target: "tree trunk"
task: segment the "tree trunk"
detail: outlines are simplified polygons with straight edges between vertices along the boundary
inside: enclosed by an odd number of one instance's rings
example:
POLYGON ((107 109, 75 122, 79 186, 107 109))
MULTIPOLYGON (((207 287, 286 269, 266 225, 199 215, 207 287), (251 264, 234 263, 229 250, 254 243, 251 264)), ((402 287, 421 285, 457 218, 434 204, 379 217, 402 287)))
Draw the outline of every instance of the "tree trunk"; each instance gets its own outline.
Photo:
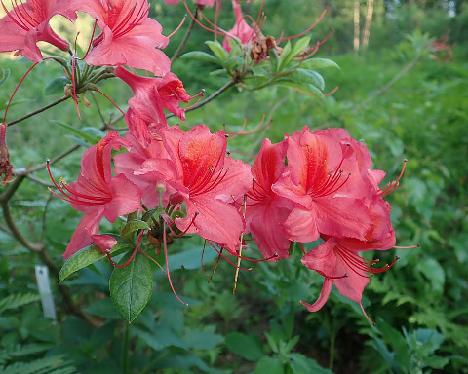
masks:
POLYGON ((363 48, 367 48, 369 43, 371 27, 372 22, 373 10, 373 6, 374 0, 367 0, 367 11, 365 23, 364 33, 362 42, 363 48))
POLYGON ((359 0, 355 0, 354 3, 354 35, 353 44, 354 50, 355 52, 359 51, 360 45, 360 4, 359 0))

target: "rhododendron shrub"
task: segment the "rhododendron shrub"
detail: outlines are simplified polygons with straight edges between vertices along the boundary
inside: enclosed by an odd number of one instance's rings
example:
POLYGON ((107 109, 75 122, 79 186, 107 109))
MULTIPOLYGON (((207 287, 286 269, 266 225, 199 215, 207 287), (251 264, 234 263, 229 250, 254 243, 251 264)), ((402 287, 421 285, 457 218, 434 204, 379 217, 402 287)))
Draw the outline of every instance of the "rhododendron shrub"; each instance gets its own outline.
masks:
MULTIPOLYGON (((28 170, 17 170, 11 165, 6 139, 8 126, 22 121, 8 122, 8 110, 23 81, 39 62, 58 63, 65 74, 64 98, 45 109, 72 98, 78 115, 81 105, 91 105, 86 98, 87 91, 103 95, 120 112, 117 121, 102 128, 105 135, 98 139, 87 137, 88 147, 83 151, 80 172, 70 184, 52 169, 62 156, 45 163, 51 182, 50 193, 68 204, 82 216, 63 253, 65 262, 59 275, 61 281, 100 259, 106 259, 113 270, 110 280, 110 295, 120 313, 130 321, 134 320, 147 304, 151 295, 153 272, 163 271, 177 299, 177 282, 172 281, 170 263, 173 243, 188 237, 199 237, 206 251, 215 251, 219 259, 232 266, 237 281, 242 262, 265 262, 273 268, 281 261, 293 261, 323 278, 323 287, 315 302, 300 301, 309 312, 319 311, 327 302, 334 286, 340 294, 362 306, 363 293, 373 274, 386 272, 395 264, 396 258, 383 266, 363 253, 375 250, 392 250, 396 240, 390 217, 391 207, 385 197, 397 188, 404 171, 394 182, 381 186, 385 172, 374 168, 368 147, 343 129, 314 130, 312 123, 276 142, 265 138, 251 159, 238 160, 228 151, 231 137, 257 132, 260 139, 264 126, 238 133, 209 128, 210 118, 197 125, 184 124, 188 112, 207 104, 232 87, 253 91, 274 86, 286 86, 307 95, 324 96, 324 80, 316 69, 335 66, 331 60, 313 57, 323 41, 311 43, 310 28, 291 37, 264 36, 262 15, 245 17, 239 0, 220 7, 213 1, 195 1, 195 6, 182 2, 192 19, 186 35, 197 25, 224 38, 207 42, 210 52, 189 52, 181 58, 208 60, 217 66, 228 80, 220 89, 205 97, 203 93, 190 93, 171 67, 171 58, 163 51, 177 32, 167 33, 158 21, 150 17, 150 5, 147 0, 98 0, 68 1, 28 0, 25 4, 14 3, 12 7, 3 4, 6 14, 1 21, 0 51, 13 51, 35 63, 21 79, 6 108, 0 130, 0 176, 15 192, 28 170), (88 49, 83 56, 76 52, 76 46, 54 32, 48 23, 53 16, 60 15, 73 22, 78 11, 86 13, 94 19, 88 49), (115 84, 130 86, 132 94, 127 103, 118 103, 100 88, 100 81, 113 78, 115 84), (223 29, 205 13, 214 5, 218 11, 233 12, 234 26, 228 30, 223 29), (56 54, 44 58, 36 44, 41 40, 58 47, 56 54), (126 122, 123 128, 114 127, 118 120, 126 122), (104 220, 108 222, 106 232, 100 224, 104 220), (137 275, 130 269, 141 268, 137 275), (128 301, 128 292, 136 296, 128 301)), ((21 243, 34 248, 21 235, 10 219, 8 224, 21 243)))

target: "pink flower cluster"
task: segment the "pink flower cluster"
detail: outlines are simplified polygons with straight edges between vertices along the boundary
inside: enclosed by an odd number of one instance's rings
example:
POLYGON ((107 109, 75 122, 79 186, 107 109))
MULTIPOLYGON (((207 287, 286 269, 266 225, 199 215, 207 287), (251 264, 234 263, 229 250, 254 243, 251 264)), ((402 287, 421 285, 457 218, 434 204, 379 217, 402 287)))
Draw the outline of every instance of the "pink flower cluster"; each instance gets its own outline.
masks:
POLYGON ((307 127, 277 144, 272 144, 267 138, 263 143, 252 169, 254 178, 252 187, 247 196, 247 226, 264 257, 270 258, 276 254, 278 259, 288 258, 291 243, 312 243, 322 238, 323 243, 306 253, 302 259, 303 265, 324 277, 324 284, 319 299, 313 304, 303 303, 310 312, 319 311, 328 300, 333 283, 343 296, 361 304, 363 291, 369 282, 369 275, 389 270, 393 263, 377 269, 371 266, 377 261, 365 261, 360 255, 361 251, 376 249, 385 250, 393 248, 395 244, 395 236, 390 217, 391 205, 382 198, 397 187, 399 180, 391 183, 382 191, 378 186, 386 173, 372 168, 371 158, 367 146, 353 139, 344 129, 332 129, 311 132, 307 127))
POLYGON ((86 62, 91 65, 125 65, 150 71, 157 75, 165 75, 170 69, 170 59, 160 50, 167 46, 169 39, 162 34, 162 26, 156 21, 148 17, 149 7, 148 0, 28 0, 24 3, 19 3, 15 0, 12 8, 8 9, 2 1, 1 3, 6 14, 4 18, 0 19, 0 52, 7 52, 16 51, 17 55, 21 55, 35 62, 40 62, 44 58, 36 44, 40 41, 44 41, 64 51, 69 50, 69 44, 54 32, 49 24, 51 19, 58 14, 74 22, 78 11, 87 13, 94 18, 101 31, 99 35, 91 41, 93 49, 86 57, 86 62))
MULTIPOLYGON (((302 264, 325 278, 320 298, 313 304, 303 303, 309 311, 318 311, 326 303, 334 283, 341 295, 361 304, 363 290, 369 282, 369 275, 388 270, 393 264, 377 268, 371 267, 376 261, 365 261, 359 252, 374 249, 384 250, 394 248, 395 237, 390 218, 390 205, 382 198, 395 187, 395 182, 382 191, 378 186, 384 175, 384 171, 372 169, 370 154, 366 147, 340 128, 312 132, 307 127, 276 144, 265 139, 252 167, 226 154, 227 136, 221 131, 213 133, 204 125, 197 126, 188 131, 158 123, 137 120, 138 125, 132 125, 133 117, 139 118, 139 110, 133 107, 133 116, 127 116, 129 131, 122 137, 111 131, 96 145, 87 150, 83 158, 81 173, 77 181, 69 185, 54 180, 63 200, 85 214, 65 251, 66 258, 82 248, 93 243, 105 250, 114 244, 106 245, 106 236, 99 235, 99 221, 103 216, 112 223, 118 216, 162 206, 169 212, 180 211, 178 218, 165 217, 167 224, 182 233, 199 235, 215 248, 226 249, 234 256, 240 255, 242 233, 251 233, 265 261, 278 261, 289 257, 292 243, 312 243, 320 239, 324 242, 306 253, 302 259, 302 264), (111 150, 120 148, 127 150, 112 157, 115 170, 111 171, 111 150)), ((147 95, 160 81, 151 85, 123 69, 119 73, 134 89, 135 95, 130 101, 137 101, 139 95, 147 95)), ((162 95, 152 97, 148 103, 172 108, 162 95)), ((173 102, 172 110, 178 106, 173 102)))
MULTIPOLYGON (((314 131, 304 128, 273 145, 269 139, 264 140, 252 166, 230 157, 226 151, 228 136, 223 131, 213 132, 203 124, 184 131, 177 126, 169 127, 165 113, 170 112, 183 121, 186 114, 180 104, 191 99, 180 80, 170 70, 170 59, 161 51, 169 42, 158 22, 148 17, 149 7, 147 0, 29 0, 13 7, 1 21, 0 51, 14 51, 36 62, 43 59, 36 42, 46 41, 62 50, 67 50, 69 45, 50 28, 48 21, 57 14, 74 21, 77 11, 86 12, 95 18, 101 33, 93 37, 85 60, 90 65, 114 67, 114 74, 134 91, 125 118, 129 130, 123 136, 113 130, 84 153, 79 177, 71 185, 54 178, 49 167, 49 173, 57 189, 56 195, 84 214, 64 253, 65 259, 92 243, 107 252, 117 241, 113 236, 99 234, 99 223, 104 217, 111 223, 121 216, 162 207, 160 237, 152 238, 164 242, 167 260, 167 234, 177 238, 188 233, 198 235, 220 253, 225 249, 233 256, 244 258, 241 253, 245 245, 244 234, 251 234, 264 260, 274 262, 288 258, 295 242, 304 252, 301 264, 325 278, 318 301, 312 304, 302 302, 309 311, 318 311, 326 304, 334 284, 342 295, 362 305, 362 292, 369 282, 369 275, 388 270, 393 264, 375 268, 376 261, 367 261, 360 255, 362 251, 392 249, 396 243, 390 217, 391 206, 383 198, 398 185, 399 179, 382 190, 378 186, 386 173, 372 168, 371 157, 366 146, 341 129, 314 131), (153 73, 154 77, 142 77, 130 71, 127 67, 143 69, 153 73), (319 245, 306 253, 303 244, 319 241, 319 245)), ((233 1, 237 24, 226 36, 224 46, 229 51, 231 34, 247 44, 255 33, 244 20, 238 1, 233 1)), ((0 137, 0 152, 5 142, 5 127, 0 137)), ((196 1, 200 5, 213 5, 215 1, 196 1)), ((137 248, 143 238, 139 234, 137 248)))

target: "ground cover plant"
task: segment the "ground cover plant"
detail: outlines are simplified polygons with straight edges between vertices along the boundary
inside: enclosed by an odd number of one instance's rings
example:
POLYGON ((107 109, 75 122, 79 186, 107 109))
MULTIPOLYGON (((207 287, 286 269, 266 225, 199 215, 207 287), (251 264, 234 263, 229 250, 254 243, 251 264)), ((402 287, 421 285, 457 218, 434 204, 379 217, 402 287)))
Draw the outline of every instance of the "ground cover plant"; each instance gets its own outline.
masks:
POLYGON ((376 3, 376 12, 392 12, 390 21, 377 18, 367 51, 335 54, 346 38, 337 39, 348 24, 347 5, 333 2, 312 8, 307 2, 297 1, 298 25, 285 24, 281 15, 290 10, 284 2, 203 2, 172 4, 139 2, 50 2, 5 3, 0 50, 16 52, 24 58, 3 58, 0 98, 2 117, 0 144, 2 168, 0 244, 0 327, 2 331, 0 363, 3 372, 253 372, 261 373, 465 371, 467 358, 465 250, 466 127, 466 52, 455 43, 467 17, 460 7, 451 21, 446 10, 412 5, 388 9, 388 2, 376 3), (383 49, 384 30, 416 20, 420 29, 397 35, 383 49), (47 303, 52 297, 41 286, 35 263, 48 266, 56 312, 47 303), (425 24, 423 10, 438 15, 439 24, 425 24), (49 29, 49 19, 58 14, 70 20, 59 22, 49 29), (450 39, 436 39, 443 28, 450 29, 450 39))

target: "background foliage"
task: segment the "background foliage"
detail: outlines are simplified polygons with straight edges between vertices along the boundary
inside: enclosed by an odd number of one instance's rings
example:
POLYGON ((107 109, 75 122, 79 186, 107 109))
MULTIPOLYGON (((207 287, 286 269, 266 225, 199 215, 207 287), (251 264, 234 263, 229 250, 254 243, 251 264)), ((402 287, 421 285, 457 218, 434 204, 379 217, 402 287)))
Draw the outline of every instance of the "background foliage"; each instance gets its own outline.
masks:
MULTIPOLYGON (((124 352, 129 350, 129 365, 134 372, 193 372, 322 373, 330 372, 415 373, 436 370, 443 372, 468 372, 467 283, 467 145, 468 98, 466 92, 468 80, 467 45, 468 9, 457 0, 455 17, 448 17, 448 1, 375 1, 375 17, 368 51, 352 52, 352 1, 319 1, 313 7, 308 0, 267 1, 265 34, 292 34, 304 28, 329 4, 333 10, 313 35, 319 40, 333 27, 334 35, 320 50, 318 57, 331 57, 341 68, 324 70, 327 92, 338 86, 336 94, 321 99, 279 87, 253 92, 230 91, 208 106, 188 114, 184 127, 203 122, 214 128, 236 130, 255 127, 265 114, 273 122, 265 132, 231 139, 229 144, 234 157, 250 159, 264 134, 275 141, 307 124, 312 128, 341 127, 368 144, 377 167, 387 170, 390 178, 397 175, 404 159, 409 159, 408 171, 399 190, 390 197, 399 245, 420 243, 420 248, 394 250, 401 259, 392 271, 374 278, 366 291, 364 305, 377 324, 370 326, 358 307, 334 292, 328 305, 319 313, 309 315, 298 303, 299 299, 313 300, 321 289, 321 277, 300 267, 299 257, 285 263, 256 265, 254 271, 241 273, 237 294, 232 296, 233 269, 222 262, 212 277, 215 254, 206 252, 203 266, 200 258, 202 243, 191 239, 170 250, 175 283, 190 307, 186 308, 175 300, 162 273, 153 280, 155 289, 149 306, 128 328, 115 311, 108 296, 109 265, 103 261, 64 282, 85 310, 103 323, 97 328, 67 313, 57 292, 58 321, 43 318, 33 267, 39 260, 0 229, 0 371, 7 373, 78 372, 95 373, 119 372, 126 365, 124 352), (428 47, 431 38, 438 38, 447 33, 455 55, 447 63, 434 58, 428 47), (125 346, 125 334, 129 334, 130 344, 125 346)), ((104 100, 88 96, 89 108, 83 106, 82 121, 78 120, 70 102, 12 128, 9 132, 9 147, 15 168, 34 166, 72 146, 87 141, 82 132, 71 132, 69 126, 95 137, 102 122, 96 110, 98 102, 104 119, 118 115, 104 100)), ((13 200, 15 219, 31 241, 44 235, 49 251, 57 264, 61 264, 61 255, 79 217, 61 201, 51 200, 46 187, 28 179, 13 200)), ((56 80, 62 73, 46 62, 26 81, 9 117, 13 119, 60 96, 63 88, 56 80)), ((226 78, 211 74, 213 65, 181 57, 173 67, 192 94, 203 88, 209 93, 221 86, 226 78)), ((2 59, 0 63, 5 78, 0 87, 0 110, 4 108, 13 87, 29 65, 26 61, 2 59)), ((153 1, 153 13, 169 32, 183 16, 181 7, 171 8, 153 1)), ((78 172, 80 151, 61 162, 55 172, 71 181, 78 172)), ((131 92, 111 80, 102 89, 124 106, 131 92)), ((208 51, 203 42, 213 36, 197 28, 186 49, 208 51)), ((221 14, 220 25, 230 26, 228 6, 221 14)), ((34 177, 47 182, 47 174, 41 170, 34 177)), ((181 35, 177 35, 167 54, 172 54, 181 35)), ((249 11, 255 16, 258 4, 254 3, 249 11)), ((56 279, 51 279, 56 292, 56 279)))

